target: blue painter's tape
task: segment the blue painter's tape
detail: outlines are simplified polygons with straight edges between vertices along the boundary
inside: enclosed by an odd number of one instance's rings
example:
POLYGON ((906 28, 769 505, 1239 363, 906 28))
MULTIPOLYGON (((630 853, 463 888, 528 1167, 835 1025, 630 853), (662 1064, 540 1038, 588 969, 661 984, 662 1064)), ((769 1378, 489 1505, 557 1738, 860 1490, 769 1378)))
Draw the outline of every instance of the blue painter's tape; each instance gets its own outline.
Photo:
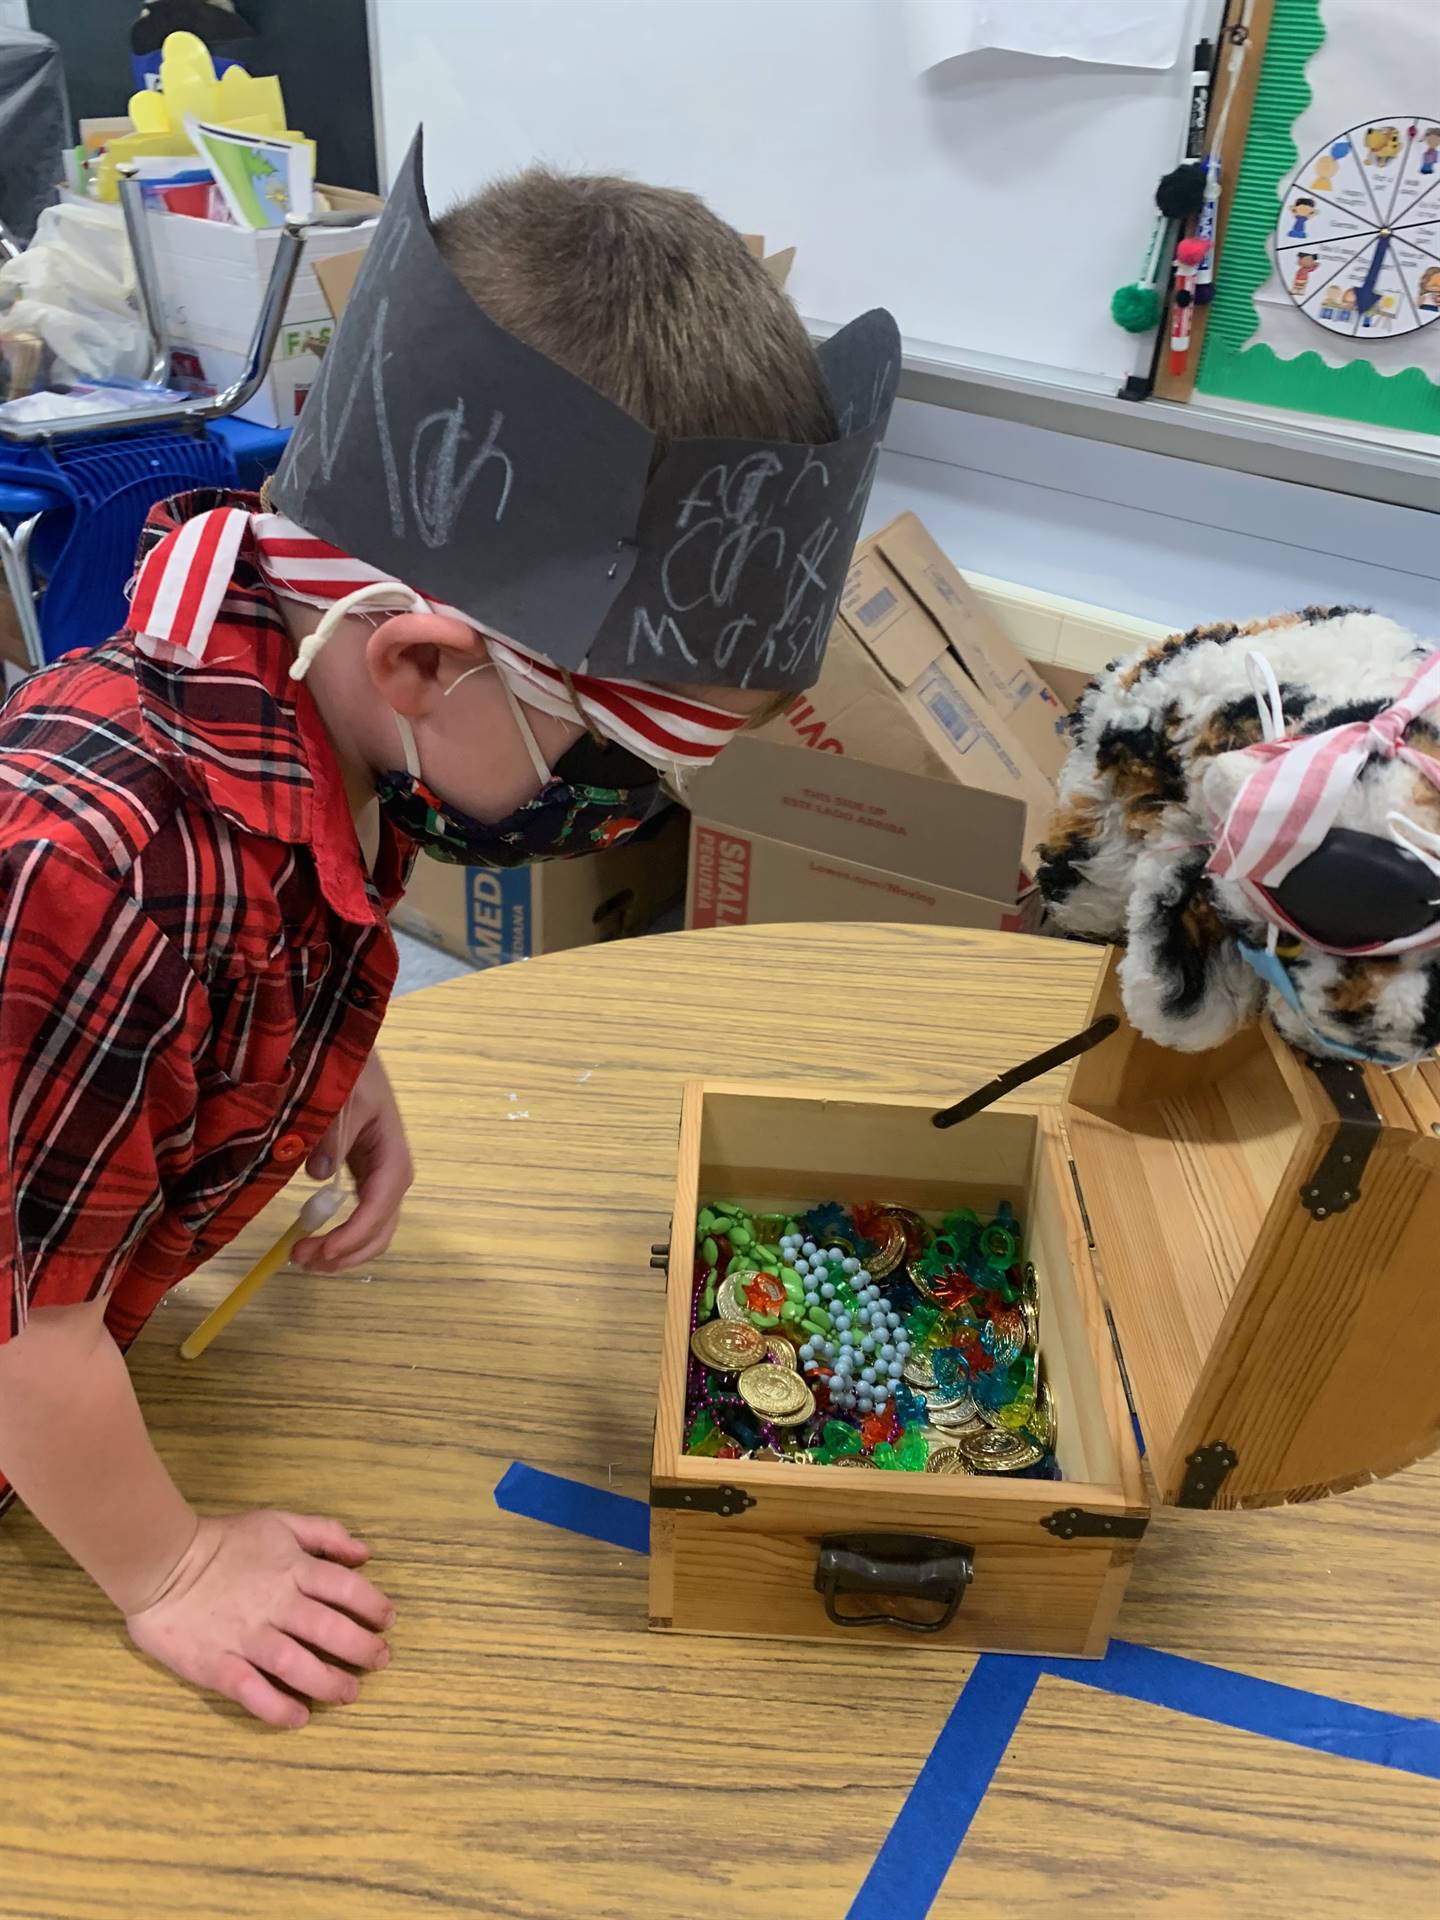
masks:
POLYGON ((980 1655, 853 1903, 846 1920, 925 1920, 1030 1698, 1044 1664, 1035 1658, 980 1655))
POLYGON ((1386 1713, 1116 1639, 1101 1662, 1045 1659, 1044 1673, 1272 1739, 1440 1780, 1440 1723, 1386 1713))
POLYGON ((649 1507, 645 1502, 513 1462, 494 1490, 495 1501, 503 1510, 585 1535, 643 1555, 649 1552, 649 1507))

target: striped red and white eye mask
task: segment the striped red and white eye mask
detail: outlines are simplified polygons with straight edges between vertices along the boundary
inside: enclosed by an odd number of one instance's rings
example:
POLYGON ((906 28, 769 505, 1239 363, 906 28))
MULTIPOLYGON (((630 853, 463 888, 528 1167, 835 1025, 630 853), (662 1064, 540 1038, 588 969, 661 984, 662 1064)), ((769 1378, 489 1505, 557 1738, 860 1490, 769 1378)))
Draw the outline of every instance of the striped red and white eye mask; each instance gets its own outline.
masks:
POLYGON ((1440 837, 1396 810, 1387 814, 1388 839, 1338 826, 1347 797, 1371 757, 1402 762, 1440 790, 1440 760, 1406 743, 1405 732, 1416 718, 1440 706, 1440 649, 1426 657, 1393 703, 1374 717, 1305 736, 1285 737, 1279 690, 1264 656, 1246 656, 1267 738, 1241 755, 1252 767, 1220 827, 1207 872, 1237 884, 1270 925, 1334 954, 1383 956, 1440 944, 1440 837))
POLYGON ((231 579, 246 531, 252 535, 256 565, 274 591, 325 608, 362 586, 392 582, 399 593, 423 599, 434 612, 461 619, 484 634, 496 664, 521 702, 566 721, 581 718, 601 736, 626 749, 661 774, 706 767, 745 724, 745 716, 638 681, 563 673, 551 663, 476 625, 459 608, 433 601, 315 537, 279 514, 252 514, 241 508, 218 508, 195 516, 160 540, 144 558, 133 584, 130 623, 138 638, 153 649, 168 648, 200 661, 231 579))

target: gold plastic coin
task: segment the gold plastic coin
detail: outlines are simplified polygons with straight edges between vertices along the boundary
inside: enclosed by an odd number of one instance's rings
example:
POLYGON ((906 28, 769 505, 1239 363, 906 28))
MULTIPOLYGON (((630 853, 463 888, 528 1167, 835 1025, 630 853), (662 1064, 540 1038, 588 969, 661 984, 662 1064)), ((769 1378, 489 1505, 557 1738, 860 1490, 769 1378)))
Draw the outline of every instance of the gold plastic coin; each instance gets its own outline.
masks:
MULTIPOLYGON (((816 1409, 816 1404, 814 1394, 798 1375, 782 1375, 782 1377, 798 1380, 804 1395, 803 1403, 795 1410, 787 1414, 770 1413, 766 1416, 772 1425, 782 1427, 799 1426, 812 1417, 816 1409)), ((778 1368, 770 1370, 779 1372, 778 1368)))
POLYGON ((934 1389, 936 1382, 933 1361, 929 1352, 922 1350, 918 1352, 912 1352, 905 1364, 902 1375, 903 1380, 912 1387, 923 1390, 934 1389))
POLYGON ((738 1280, 727 1276, 719 1285, 716 1295, 716 1312, 721 1319, 733 1322, 745 1321, 747 1315, 747 1306, 740 1292, 738 1280))
POLYGON ((1022 1296, 1019 1305, 1024 1319, 1028 1349, 1034 1351, 1038 1348, 1039 1316, 1038 1301, 1028 1296, 1022 1296))
POLYGON ((691 1350, 703 1364, 716 1370, 736 1372, 754 1365, 765 1358, 765 1344, 762 1335, 746 1321, 722 1319, 708 1322, 696 1329, 691 1340, 691 1350))
POLYGON ((842 1468, 855 1469, 871 1469, 878 1470, 876 1462, 868 1456, 863 1454, 842 1456, 832 1463, 842 1468))
POLYGON ((1039 1463, 1044 1458, 1044 1450, 1024 1436, 1004 1429, 987 1428, 982 1431, 962 1437, 958 1443, 959 1450, 972 1470, 977 1473, 1010 1473, 1022 1471, 1039 1463))
POLYGON ((936 1474, 969 1474, 972 1470, 960 1452, 958 1446, 947 1445, 932 1448, 925 1465, 925 1472, 936 1474))
POLYGON ((1048 1381, 1042 1381, 1033 1415, 1028 1423, 1028 1429, 1035 1442, 1048 1452, 1054 1449, 1057 1427, 1056 1405, 1053 1392, 1048 1381))
POLYGON ((892 1215, 885 1218, 885 1236, 878 1251, 866 1261, 866 1267, 874 1281, 881 1281, 894 1273, 906 1256, 906 1233, 903 1224, 892 1215))
POLYGON ((740 1375, 737 1384, 740 1395, 753 1410, 768 1418, 785 1416, 796 1412, 809 1396, 809 1390, 796 1372, 767 1363, 747 1367, 740 1375))
POLYGON ((783 1335, 770 1333, 762 1335, 769 1360, 777 1367, 792 1373, 798 1373, 799 1369, 797 1350, 791 1341, 783 1335))

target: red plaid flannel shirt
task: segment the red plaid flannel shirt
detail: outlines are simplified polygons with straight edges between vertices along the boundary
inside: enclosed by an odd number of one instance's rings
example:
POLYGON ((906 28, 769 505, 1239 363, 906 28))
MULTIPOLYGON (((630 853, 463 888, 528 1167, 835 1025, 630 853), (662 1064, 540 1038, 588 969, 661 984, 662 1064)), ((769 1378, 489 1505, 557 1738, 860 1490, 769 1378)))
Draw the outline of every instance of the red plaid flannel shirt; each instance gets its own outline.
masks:
MULTIPOLYGON (((168 1289, 225 1245, 288 1181, 339 1111, 370 1051, 393 985, 397 958, 386 918, 408 874, 409 846, 385 828, 373 879, 365 873, 336 758, 309 694, 286 677, 293 653, 274 602, 243 547, 202 666, 164 666, 138 652, 126 635, 25 680, 0 714, 0 1227, 6 1275, 0 1342, 20 1332, 31 1309, 107 1296, 106 1325, 127 1346, 168 1289)), ((259 503, 205 491, 157 506, 143 536, 147 546, 190 515, 216 505, 259 503)))

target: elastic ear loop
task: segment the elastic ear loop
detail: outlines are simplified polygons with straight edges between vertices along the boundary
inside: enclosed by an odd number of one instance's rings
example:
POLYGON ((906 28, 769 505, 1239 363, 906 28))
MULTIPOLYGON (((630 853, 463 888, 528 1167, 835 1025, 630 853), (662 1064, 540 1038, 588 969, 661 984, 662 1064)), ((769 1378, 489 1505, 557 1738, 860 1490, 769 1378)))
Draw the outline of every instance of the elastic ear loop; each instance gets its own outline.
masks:
MULTIPOLYGON (((1440 835, 1428 830, 1397 810, 1390 810, 1385 817, 1392 839, 1405 850, 1421 860, 1434 875, 1440 878, 1440 835)), ((1440 907, 1440 899, 1431 899, 1428 904, 1440 907)))
MULTIPOLYGON (((1245 657, 1247 676, 1256 701, 1263 739, 1268 743, 1284 738, 1285 722, 1282 698, 1278 682, 1268 658, 1257 651, 1248 651, 1245 657)), ((1267 921, 1266 952, 1278 958, 1279 928, 1267 921)))
POLYGON ((398 595, 409 603, 408 611, 425 612, 429 610, 422 597, 398 582, 371 582, 341 597, 328 608, 314 630, 299 643, 295 660, 288 671, 291 681, 302 681, 342 620, 353 611, 364 606, 377 604, 382 597, 393 602, 398 595))
POLYGON ((492 669, 496 671, 513 717, 535 771, 543 786, 550 781, 552 770, 536 739, 529 720, 503 669, 493 660, 488 660, 462 672, 445 691, 443 697, 448 699, 463 681, 476 674, 492 669))

